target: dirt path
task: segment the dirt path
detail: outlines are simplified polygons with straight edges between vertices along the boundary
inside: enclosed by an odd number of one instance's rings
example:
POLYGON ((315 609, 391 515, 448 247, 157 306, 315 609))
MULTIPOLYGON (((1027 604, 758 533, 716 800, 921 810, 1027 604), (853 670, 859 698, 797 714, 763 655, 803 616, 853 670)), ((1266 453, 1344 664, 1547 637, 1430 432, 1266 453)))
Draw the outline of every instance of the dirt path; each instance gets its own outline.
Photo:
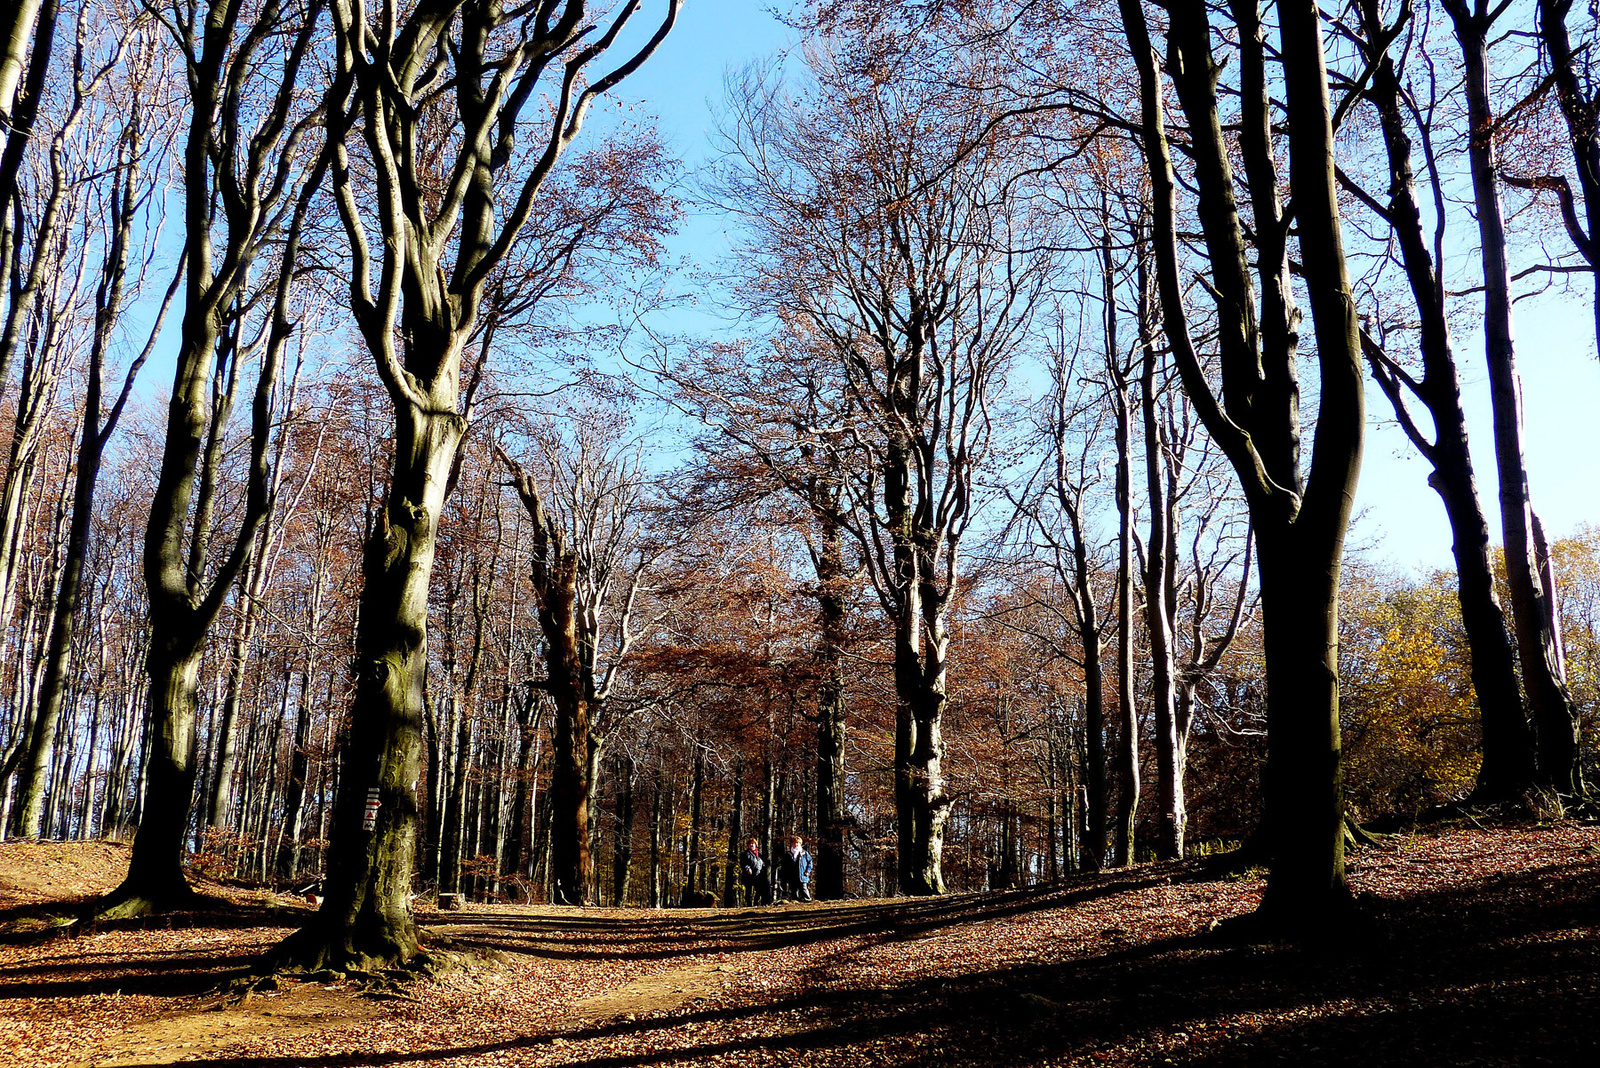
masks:
POLYGON ((857 1065, 1326 1064, 1346 1068, 1355 1049, 1363 1065, 1598 1064, 1600 1056, 1600 829, 1564 825, 1403 840, 1394 852, 1359 854, 1352 880, 1377 919, 1366 935, 1333 954, 1219 944, 1205 933, 1215 920, 1253 908, 1259 882, 1193 882, 1176 868, 1145 868, 1035 890, 924 901, 857 902, 776 909, 673 911, 477 907, 426 920, 438 934, 497 953, 500 964, 418 987, 416 1002, 373 1003, 344 989, 307 983, 220 1008, 215 986, 288 931, 283 926, 105 931, 84 938, 0 946, 0 1065, 79 1068, 180 1063, 244 1068, 356 1068, 367 1065, 640 1067, 658 1065, 857 1065))

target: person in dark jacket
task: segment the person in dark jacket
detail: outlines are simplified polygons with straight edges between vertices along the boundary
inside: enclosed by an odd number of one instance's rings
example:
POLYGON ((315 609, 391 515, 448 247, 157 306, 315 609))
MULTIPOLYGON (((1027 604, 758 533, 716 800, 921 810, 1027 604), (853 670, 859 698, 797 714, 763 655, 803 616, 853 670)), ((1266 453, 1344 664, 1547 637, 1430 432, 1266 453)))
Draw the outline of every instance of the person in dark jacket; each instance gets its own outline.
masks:
POLYGON ((812 900, 809 886, 813 865, 812 857, 803 847, 803 840, 797 836, 791 836, 787 841, 787 848, 779 859, 779 874, 783 895, 795 900, 808 902, 812 900))
POLYGON ((757 838, 749 838, 747 848, 740 858, 740 879, 745 892, 745 903, 752 906, 764 902, 767 896, 764 876, 765 864, 760 854, 757 838))

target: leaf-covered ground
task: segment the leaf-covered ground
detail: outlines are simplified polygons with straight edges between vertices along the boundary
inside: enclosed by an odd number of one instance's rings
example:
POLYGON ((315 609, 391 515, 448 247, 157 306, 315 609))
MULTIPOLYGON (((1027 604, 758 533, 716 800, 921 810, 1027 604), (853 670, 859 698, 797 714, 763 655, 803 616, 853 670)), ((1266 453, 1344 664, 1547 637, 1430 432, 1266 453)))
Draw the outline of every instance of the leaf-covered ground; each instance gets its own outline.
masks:
POLYGON ((427 1066, 560 1065, 613 1068, 653 1065, 1261 1065, 1600 1065, 1600 828, 1566 825, 1395 838, 1392 851, 1364 850, 1353 859, 1352 881, 1372 922, 1331 950, 1226 945, 1209 931, 1214 921, 1251 910, 1262 888, 1257 879, 1203 883, 1179 867, 1149 867, 1020 892, 746 910, 671 911, 477 907, 424 919, 434 932, 499 951, 498 962, 415 987, 416 1000, 371 1001, 338 984, 293 983, 228 1006, 216 989, 288 930, 295 913, 235 894, 236 908, 199 926, 108 930, 41 941, 24 917, 39 906, 7 891, 19 854, 0 852, 0 918, 13 932, 0 945, 0 1065, 195 1064, 279 1068, 403 1065, 427 1066))

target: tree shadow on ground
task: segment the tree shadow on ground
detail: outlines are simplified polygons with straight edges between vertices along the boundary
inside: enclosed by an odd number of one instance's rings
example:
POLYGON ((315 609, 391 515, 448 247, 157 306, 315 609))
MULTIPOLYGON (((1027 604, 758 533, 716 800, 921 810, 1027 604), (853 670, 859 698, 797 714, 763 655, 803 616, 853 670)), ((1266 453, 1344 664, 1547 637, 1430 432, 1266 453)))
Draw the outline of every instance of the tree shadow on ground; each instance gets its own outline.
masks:
MULTIPOLYGON (((678 1011, 660 1019, 620 1020, 456 1047, 288 1058, 231 1056, 188 1062, 220 1068, 345 1068, 426 1061, 467 1063, 472 1058, 537 1051, 559 1039, 563 1064, 591 1068, 692 1064, 755 1050, 784 1051, 803 1063, 1010 1066, 1077 1057, 1135 1064, 1262 1065, 1508 1065, 1600 1063, 1600 922, 1600 864, 1554 865, 1400 900, 1369 903, 1365 928, 1335 950, 1280 946, 1228 946, 1209 936, 1174 938, 1112 950, 1069 962, 995 968, 953 978, 933 976, 880 987, 817 989, 795 999, 753 997, 747 1006, 678 1011)), ((1071 891, 1054 890, 923 906, 911 914, 932 926, 998 908, 1005 914, 1068 904, 1071 891)), ((878 930, 888 938, 899 933, 887 905, 878 930)))
POLYGON ((241 905, 220 897, 197 894, 194 907, 120 919, 88 919, 94 909, 107 900, 101 895, 0 908, 0 945, 25 945, 107 931, 136 930, 169 930, 198 928, 233 930, 281 927, 298 928, 314 914, 313 908, 275 905, 241 905))
POLYGON ((247 974, 259 954, 236 951, 214 953, 131 953, 74 955, 70 961, 57 961, 0 967, 0 1001, 27 998, 78 997, 94 995, 135 993, 160 997, 194 997, 215 991, 224 981, 247 974))
POLYGON ((608 960, 623 954, 631 960, 659 960, 715 952, 755 952, 865 935, 913 939, 950 926, 1002 919, 1036 911, 1061 908, 1112 894, 1200 876, 1194 866, 1175 863, 1094 875, 1018 890, 843 904, 819 904, 709 910, 668 910, 652 915, 595 916, 595 910, 541 911, 534 915, 506 912, 431 915, 421 922, 460 945, 564 960, 608 960))

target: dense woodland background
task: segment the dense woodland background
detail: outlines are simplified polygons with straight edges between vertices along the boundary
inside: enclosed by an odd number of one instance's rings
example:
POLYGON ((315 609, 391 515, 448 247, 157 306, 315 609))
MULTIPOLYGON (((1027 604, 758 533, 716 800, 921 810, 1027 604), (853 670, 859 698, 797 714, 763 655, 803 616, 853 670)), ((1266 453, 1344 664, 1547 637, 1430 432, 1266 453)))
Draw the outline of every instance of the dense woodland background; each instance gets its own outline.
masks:
MULTIPOLYGON (((213 875, 302 887, 326 872, 375 581, 374 546, 393 536, 397 409, 456 416, 430 472, 439 489, 414 766, 416 890, 493 900, 675 905, 689 886, 733 902, 740 841, 807 837, 827 896, 1014 887, 1117 864, 1238 847, 1258 828, 1268 728, 1264 634, 1250 505, 1173 359, 1126 3, 820 4, 795 8, 796 49, 729 74, 717 159, 690 173, 637 114, 607 102, 672 22, 647 10, 616 40, 605 29, 636 11, 585 13, 581 4, 437 5, 454 47, 416 50, 404 72, 415 112, 367 105, 345 4, 41 0, 5 74, 4 333, 0 340, 0 826, 11 837, 125 838, 149 822, 152 753, 180 773, 159 814, 189 863, 213 875), (737 244, 725 262, 679 264, 664 244, 690 211, 726 218, 737 244), (673 308, 690 289, 727 324, 712 335, 676 330, 673 308), (916 812, 937 814, 932 873, 905 870, 916 812), (431 218, 391 290, 392 218, 431 218), (415 352, 434 328, 459 364, 427 380, 415 352), (514 105, 465 92, 473 45, 484 85, 504 76, 514 105), (600 101, 581 132, 557 72, 600 101), (436 277, 455 312, 416 319, 436 277), (375 149, 379 113, 397 129, 393 159, 375 149), (197 652, 186 669, 168 632, 175 627, 197 652)), ((1496 291, 1587 322, 1598 282, 1600 39, 1592 3, 1322 5, 1347 269, 1370 372, 1367 420, 1398 417, 1432 462, 1446 449, 1449 360, 1479 377, 1478 333, 1496 291), (1497 283, 1474 208, 1474 148, 1493 148, 1510 239, 1497 283), (1482 22, 1491 134, 1475 121, 1468 36, 1482 22), (1411 158, 1412 211, 1401 210, 1400 157, 1411 158)), ((1343 560, 1338 657, 1344 801, 1356 821, 1407 820, 1470 795, 1560 813, 1593 782, 1600 711, 1600 525, 1542 534, 1535 519, 1527 559, 1551 611, 1554 672, 1571 706, 1578 772, 1474 795, 1487 746, 1459 572, 1398 572, 1355 545, 1343 560)), ((1213 4, 1200 40, 1232 62, 1213 78, 1242 211, 1261 210, 1248 71, 1263 70, 1268 157, 1286 144, 1275 6, 1213 4)), ((1213 378, 1229 325, 1209 269, 1192 84, 1166 91, 1186 329, 1213 378)), ((1181 69, 1182 24, 1203 6, 1145 7, 1163 70, 1181 69)), ((1298 367, 1309 460, 1322 382, 1307 304, 1298 367)), ((1280 249, 1292 332, 1308 299, 1298 251, 1280 249)), ((1484 543, 1502 605, 1523 611, 1504 552, 1484 543)), ((1479 524, 1503 539, 1491 472, 1478 473, 1479 524)), ((1515 715, 1548 748, 1552 735, 1511 681, 1515 715)), ((1243 225, 1252 270, 1271 259, 1255 214, 1243 225)), ((380 818, 409 803, 385 784, 380 818)))

